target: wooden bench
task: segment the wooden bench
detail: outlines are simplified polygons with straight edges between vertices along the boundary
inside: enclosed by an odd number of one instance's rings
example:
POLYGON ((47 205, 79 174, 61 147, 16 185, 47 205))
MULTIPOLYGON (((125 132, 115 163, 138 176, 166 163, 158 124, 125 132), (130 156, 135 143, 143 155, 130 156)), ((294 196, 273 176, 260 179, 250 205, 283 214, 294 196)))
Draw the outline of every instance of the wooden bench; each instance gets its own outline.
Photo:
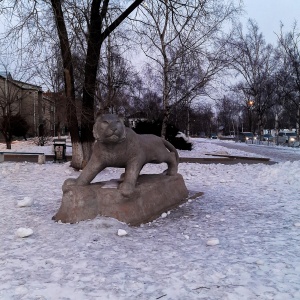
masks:
POLYGON ((45 163, 45 154, 40 152, 37 153, 33 152, 23 152, 5 151, 0 151, 0 163, 5 161, 5 156, 9 156, 9 161, 27 161, 32 162, 45 163))
POLYGON ((257 157, 243 156, 227 155, 223 154, 207 153, 205 155, 220 157, 222 157, 232 159, 239 159, 259 161, 268 161, 271 159, 269 158, 257 157))

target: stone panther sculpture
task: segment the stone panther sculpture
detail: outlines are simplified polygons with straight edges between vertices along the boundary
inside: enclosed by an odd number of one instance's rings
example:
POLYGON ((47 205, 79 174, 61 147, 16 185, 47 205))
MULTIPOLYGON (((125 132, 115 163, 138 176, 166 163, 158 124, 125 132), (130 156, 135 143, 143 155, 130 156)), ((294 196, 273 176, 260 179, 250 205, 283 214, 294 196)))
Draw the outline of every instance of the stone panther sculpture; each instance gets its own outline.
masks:
POLYGON ((135 133, 132 129, 125 127, 124 122, 116 115, 110 114, 106 114, 97 116, 93 129, 93 134, 96 141, 94 145, 91 157, 86 166, 82 171, 80 175, 77 179, 67 179, 63 186, 63 190, 66 190, 68 185, 88 185, 96 176, 100 172, 107 167, 114 167, 125 168, 125 172, 121 178, 122 182, 119 184, 118 188, 124 196, 128 196, 134 191, 137 179, 141 170, 145 164, 150 163, 158 164, 165 162, 169 168, 165 171, 166 175, 177 175, 179 158, 178 153, 174 146, 164 139, 154 135, 149 134, 141 135, 135 133))

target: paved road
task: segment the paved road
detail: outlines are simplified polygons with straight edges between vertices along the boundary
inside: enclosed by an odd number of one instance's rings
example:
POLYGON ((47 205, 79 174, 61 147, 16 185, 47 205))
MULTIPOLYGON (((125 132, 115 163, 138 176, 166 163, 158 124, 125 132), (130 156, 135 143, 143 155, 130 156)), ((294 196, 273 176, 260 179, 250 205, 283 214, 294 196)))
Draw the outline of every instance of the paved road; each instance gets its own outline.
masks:
POLYGON ((221 141, 216 143, 219 145, 231 149, 236 149, 251 153, 257 154, 262 156, 263 157, 268 157, 273 161, 279 162, 292 161, 299 161, 300 159, 300 148, 295 148, 279 146, 274 146, 260 145, 240 143, 229 143, 224 141, 224 142, 221 141))

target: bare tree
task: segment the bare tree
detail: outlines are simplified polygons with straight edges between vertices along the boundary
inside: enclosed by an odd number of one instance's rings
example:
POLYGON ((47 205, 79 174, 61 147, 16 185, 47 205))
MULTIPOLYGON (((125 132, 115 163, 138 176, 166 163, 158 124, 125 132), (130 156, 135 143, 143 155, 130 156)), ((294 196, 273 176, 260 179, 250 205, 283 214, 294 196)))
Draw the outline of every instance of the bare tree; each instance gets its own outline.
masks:
POLYGON ((128 106, 130 102, 130 98, 133 96, 132 89, 137 79, 137 73, 133 65, 122 55, 120 46, 112 41, 109 36, 105 45, 103 54, 101 57, 98 74, 98 87, 96 95, 96 100, 97 110, 101 109, 108 112, 120 114, 125 112, 124 106, 128 106))
POLYGON ((299 46, 300 42, 300 37, 296 22, 291 30, 285 34, 283 31, 283 24, 281 27, 280 33, 278 36, 278 52, 279 50, 278 62, 281 66, 281 72, 277 75, 279 75, 281 79, 280 83, 281 91, 285 95, 284 99, 281 103, 285 108, 291 112, 297 112, 293 114, 296 115, 296 128, 298 137, 299 137, 300 117, 300 50, 299 46), (288 80, 282 80, 286 78, 288 80))
MULTIPOLYGON (((108 0, 92 0, 78 1, 74 0, 28 1, 4 0, 0 4, 0 11, 14 21, 11 29, 4 38, 11 38, 16 49, 20 49, 19 54, 21 58, 33 58, 37 61, 31 60, 32 65, 36 66, 48 56, 46 49, 51 45, 56 44, 60 45, 64 78, 64 86, 67 103, 67 119, 73 146, 72 166, 76 168, 83 168, 89 158, 93 141, 92 131, 95 103, 95 94, 98 86, 97 79, 101 54, 101 48, 104 42, 144 0, 135 0, 130 3, 118 3, 108 0), (84 65, 82 75, 82 91, 79 95, 82 97, 81 118, 77 119, 76 97, 75 63, 79 52, 80 57, 84 57, 84 65)), ((158 36, 163 46, 163 54, 167 55, 167 62, 165 69, 164 88, 166 115, 168 117, 170 85, 170 79, 168 73, 171 69, 168 59, 169 43, 176 42, 181 58, 185 50, 177 45, 184 45, 184 41, 190 40, 189 48, 195 43, 203 44, 218 31, 223 22, 237 10, 231 5, 223 5, 222 0, 196 1, 189 1, 179 2, 171 0, 162 2, 157 2, 157 6, 162 14, 168 21, 158 36), (202 32, 199 38, 191 32, 202 32), (175 25, 174 30, 169 30, 169 24, 175 25), (202 23, 195 22, 201 16, 202 23), (169 33, 175 34, 172 38, 169 33)), ((209 45, 207 44, 202 48, 204 49, 209 45)), ((212 56, 209 62, 213 61, 212 56)))
POLYGON ((231 97, 225 95, 222 99, 218 100, 216 104, 217 112, 217 117, 219 125, 223 128, 223 133, 226 135, 231 135, 231 134, 235 135, 238 133, 239 129, 239 113, 241 109, 241 108, 240 104, 231 97))
POLYGON ((253 20, 249 20, 248 25, 248 31, 245 35, 240 24, 236 26, 236 31, 230 42, 228 52, 231 56, 232 63, 232 67, 237 73, 241 80, 235 87, 244 93, 244 103, 251 115, 254 111, 257 116, 259 132, 262 132, 265 120, 264 118, 270 109, 274 104, 274 95, 276 87, 274 80, 276 66, 273 54, 274 54, 272 45, 266 43, 257 25, 253 20))
POLYGON ((109 0, 102 1, 96 0, 79 2, 72 0, 63 2, 59 0, 22 2, 14 0, 1 1, 0 7, 2 12, 9 12, 18 17, 18 22, 9 33, 15 38, 18 36, 23 36, 23 31, 27 28, 27 33, 32 39, 32 41, 37 42, 37 37, 44 39, 57 39, 53 35, 53 30, 49 30, 49 23, 53 25, 53 18, 60 46, 64 73, 65 92, 67 100, 67 118, 73 145, 72 166, 78 168, 83 168, 90 156, 93 139, 92 130, 94 115, 94 99, 96 87, 96 81, 101 47, 104 41, 128 16, 135 8, 141 4, 143 0, 135 0, 130 5, 120 9, 117 17, 110 23, 106 25, 106 16, 114 3, 109 0), (83 81, 82 102, 82 111, 80 123, 81 135, 79 135, 79 123, 77 119, 75 96, 74 59, 72 50, 73 46, 85 50, 84 77, 83 81), (53 14, 44 15, 40 14, 44 12, 49 13, 49 8, 53 14), (53 16, 52 21, 49 15, 53 16), (47 25, 45 19, 49 22, 47 25))
POLYGON ((191 132, 192 132, 206 136, 210 136, 213 132, 216 132, 217 128, 215 121, 215 117, 213 112, 212 105, 208 103, 198 103, 192 110, 191 117, 193 121, 191 125, 191 132))
POLYGON ((238 8, 228 1, 225 5, 222 1, 216 0, 202 1, 185 1, 180 4, 167 1, 154 1, 150 0, 144 2, 139 11, 137 22, 135 22, 135 30, 138 34, 143 52, 150 60, 154 66, 161 81, 161 93, 163 101, 164 117, 162 129, 162 136, 165 137, 166 124, 169 118, 171 108, 182 102, 190 103, 196 96, 203 92, 203 88, 224 66, 224 60, 220 59, 223 53, 222 48, 217 41, 220 33, 222 24, 230 19, 238 12, 238 8), (179 84, 182 88, 178 89, 179 84))

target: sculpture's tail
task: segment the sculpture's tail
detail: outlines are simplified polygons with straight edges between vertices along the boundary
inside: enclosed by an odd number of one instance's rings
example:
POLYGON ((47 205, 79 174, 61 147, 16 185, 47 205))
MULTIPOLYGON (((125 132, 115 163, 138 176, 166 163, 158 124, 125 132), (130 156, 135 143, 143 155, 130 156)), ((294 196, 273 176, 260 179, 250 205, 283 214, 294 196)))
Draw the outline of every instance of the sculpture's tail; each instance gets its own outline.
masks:
POLYGON ((164 139, 162 139, 165 146, 169 151, 175 153, 177 163, 179 163, 179 156, 177 150, 171 143, 164 139))

